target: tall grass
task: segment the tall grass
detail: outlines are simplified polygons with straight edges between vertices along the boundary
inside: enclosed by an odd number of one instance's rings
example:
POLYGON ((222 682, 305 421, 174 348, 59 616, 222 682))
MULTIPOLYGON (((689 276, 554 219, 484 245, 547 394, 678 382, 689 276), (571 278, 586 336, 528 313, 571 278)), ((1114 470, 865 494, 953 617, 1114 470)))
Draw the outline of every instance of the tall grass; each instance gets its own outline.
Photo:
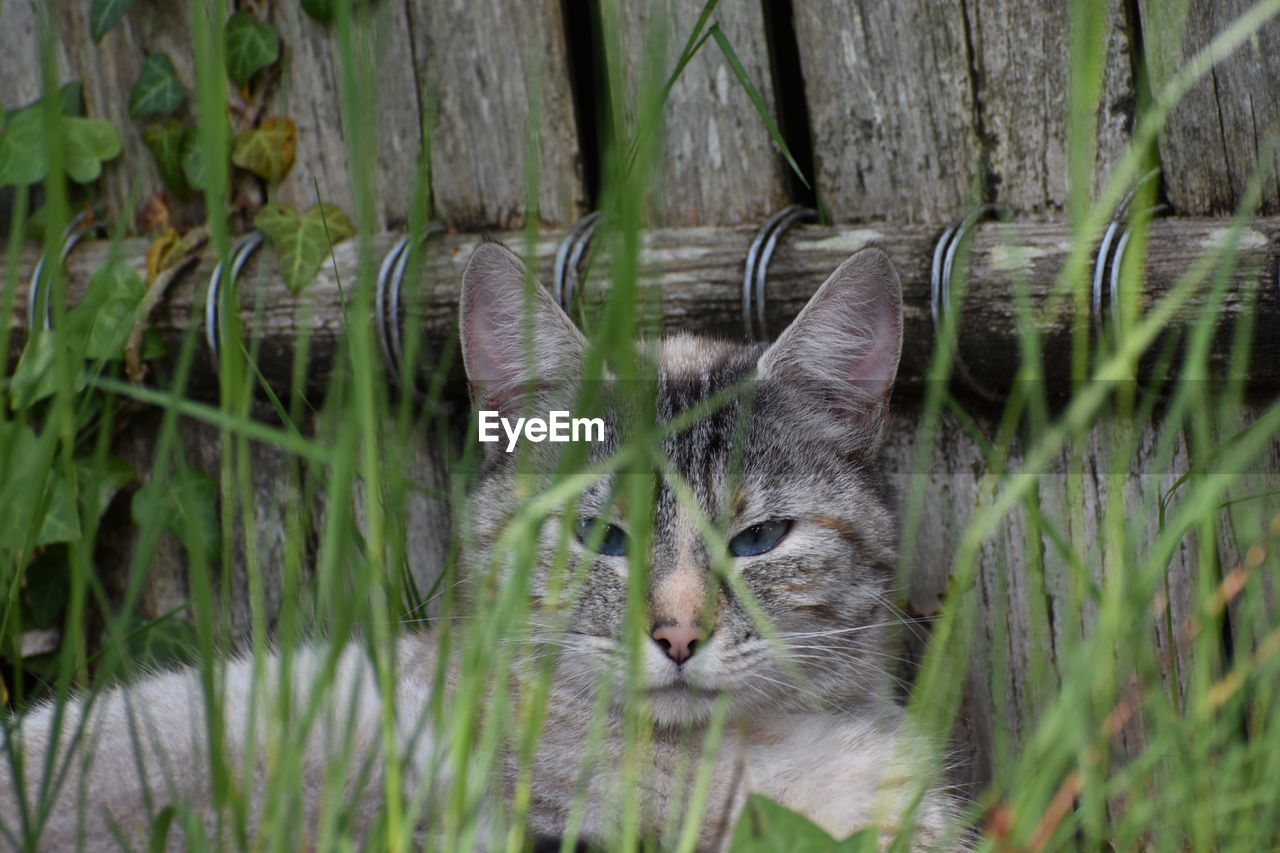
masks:
MULTIPOLYGON (((362 637, 387 708, 382 723, 385 805, 374 832, 377 847, 408 849, 425 820, 439 849, 523 849, 532 782, 526 768, 544 719, 550 666, 527 664, 528 578, 536 530, 589 479, 616 473, 634 545, 627 622, 633 639, 623 772, 638 782, 647 747, 638 689, 653 477, 671 475, 657 451, 663 427, 639 423, 622 454, 591 469, 578 455, 527 498, 500 544, 500 561, 515 567, 504 583, 480 577, 470 611, 457 611, 458 555, 471 533, 459 525, 444 564, 414 572, 410 502, 430 498, 459 509, 477 464, 473 445, 454 453, 460 417, 444 400, 452 354, 417 381, 425 393, 388 387, 372 330, 375 128, 380 4, 338 5, 333 31, 361 261, 355 281, 344 281, 348 335, 322 401, 306 392, 307 341, 298 343, 289 395, 277 398, 256 371, 254 331, 224 328, 216 407, 188 399, 196 337, 183 342, 168 386, 146 392, 113 380, 119 364, 83 358, 73 346, 55 346, 49 394, 31 400, 0 384, 0 575, 3 696, 11 710, 82 691, 88 696, 174 657, 200 670, 208 700, 212 793, 222 816, 211 848, 332 849, 351 845, 351 816, 335 805, 316 827, 300 827, 298 777, 307 727, 320 715, 336 659, 310 695, 278 702, 267 719, 269 751, 228 767, 216 747, 233 721, 218 715, 228 653, 252 655, 256 692, 288 679, 299 645, 317 641, 334 649, 362 637), (432 719, 444 735, 439 756, 460 768, 446 791, 424 778, 404 805, 404 757, 396 750, 397 637, 431 616, 445 657, 458 657, 457 693, 447 706, 437 697, 432 719), (139 403, 160 414, 144 482, 135 483, 128 523, 132 555, 120 588, 108 590, 98 564, 105 502, 130 480, 112 451, 139 403), (144 623, 135 616, 157 544, 176 533, 188 568, 185 607, 144 623), (281 464, 276 526, 284 545, 278 565, 265 558, 252 454, 266 447, 281 464), (511 813, 484 824, 480 806, 505 744, 524 760, 511 813), (221 459, 213 481, 197 469, 181 438, 194 420, 217 430, 221 459), (411 465, 427 443, 443 450, 445 474, 423 483, 411 465), (52 627, 60 639, 54 653, 24 655, 22 640, 52 627), (245 801, 260 763, 273 780, 264 803, 245 801), (249 630, 237 636, 229 614, 247 605, 249 630), (231 594, 238 571, 245 576, 245 602, 231 594), (249 841, 250 817, 272 830, 249 841), (279 675, 267 670, 268 655, 280 654, 279 675)), ((1020 378, 999 416, 973 411, 949 387, 956 328, 944 325, 922 399, 895 402, 918 414, 914 472, 930 472, 943 430, 967 430, 985 458, 974 508, 955 538, 948 590, 922 653, 908 702, 917 726, 950 734, 976 690, 996 716, 989 772, 967 813, 990 849, 1265 850, 1280 844, 1280 632, 1276 598, 1280 527, 1275 465, 1280 408, 1247 395, 1251 327, 1238 327, 1227 380, 1207 369, 1216 318, 1210 311, 1182 333, 1179 359, 1165 355, 1167 320, 1196 292, 1221 300, 1248 217, 1258 205, 1265 175, 1255 172, 1220 251, 1204 257, 1159 304, 1137 311, 1149 215, 1136 218, 1114 323, 1099 340, 1087 328, 1089 264, 1095 240, 1125 194, 1151 165, 1159 132, 1182 96, 1280 9, 1263 1, 1177 71, 1139 109, 1131 146, 1098 193, 1091 188, 1105 40, 1098 3, 1071 3, 1069 164, 1072 253, 1054 295, 1077 309, 1069 400, 1048 398, 1036 312, 1022 280, 1014 291, 1020 332, 1020 378), (1170 365, 1169 377, 1135 381, 1141 359, 1170 365)), ((600 205, 610 299, 589 318, 588 378, 610 365, 643 411, 654 377, 634 373, 636 339, 654 329, 640 283, 640 250, 660 147, 664 97, 693 52, 718 46, 732 56, 709 3, 692 33, 676 33, 654 15, 644 73, 629 81, 615 63, 604 74, 610 124, 605 130, 600 205)), ((226 163, 226 90, 219 0, 191 2, 201 143, 210 163, 226 163)), ((51 168, 43 193, 46 251, 53 251, 70 206, 62 173, 52 11, 41 30, 51 168)), ((903 586, 915 569, 915 543, 945 535, 923 509, 937 477, 913 476, 904 488, 903 586)), ((420 301, 435 283, 418 277, 431 180, 426 152, 415 175, 409 293, 420 301)), ((230 248, 227 169, 211 168, 204 197, 214 249, 225 259, 230 248)), ((30 194, 17 192, 6 253, 3 329, 8 330, 30 194)), ((668 836, 691 849, 710 764, 679 769, 693 812, 668 836)), ((530 109, 527 242, 536 239, 536 98, 530 109)), ((638 783, 619 806, 628 850, 641 847, 638 783)), ((621 56, 618 5, 599 3, 606 55, 621 56)), ((49 266, 55 341, 69 329, 57 264, 49 266)), ((582 581, 568 557, 564 527, 557 583, 569 597, 582 581)), ((347 756, 339 757, 324 796, 340 804, 347 756)), ((191 820, 183 811, 157 811, 157 835, 171 823, 191 820)), ((594 738, 603 738, 607 685, 602 682, 594 738)), ((59 767, 21 767, 11 756, 9 770, 55 777, 59 767)), ((424 349, 420 333, 407 330, 408 364, 424 349)), ((563 843, 570 850, 578 834, 579 800, 563 843)), ((723 731, 723 712, 704 736, 712 747, 723 731)), ((682 490, 712 541, 717 520, 703 518, 682 490)))

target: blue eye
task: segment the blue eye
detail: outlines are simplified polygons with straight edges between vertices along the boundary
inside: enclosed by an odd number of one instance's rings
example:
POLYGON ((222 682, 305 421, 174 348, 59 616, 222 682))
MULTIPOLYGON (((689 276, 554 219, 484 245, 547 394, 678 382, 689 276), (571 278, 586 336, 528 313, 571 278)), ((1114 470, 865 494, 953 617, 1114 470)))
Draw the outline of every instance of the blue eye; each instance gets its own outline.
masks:
POLYGON ((580 543, 606 556, 624 556, 627 552, 628 539, 626 533, 618 527, 596 518, 582 518, 575 524, 575 533, 580 543))
POLYGON ((732 538, 728 544, 730 552, 736 557, 747 557, 760 555, 773 549, 783 538, 789 530, 792 521, 786 520, 772 520, 753 525, 732 538))

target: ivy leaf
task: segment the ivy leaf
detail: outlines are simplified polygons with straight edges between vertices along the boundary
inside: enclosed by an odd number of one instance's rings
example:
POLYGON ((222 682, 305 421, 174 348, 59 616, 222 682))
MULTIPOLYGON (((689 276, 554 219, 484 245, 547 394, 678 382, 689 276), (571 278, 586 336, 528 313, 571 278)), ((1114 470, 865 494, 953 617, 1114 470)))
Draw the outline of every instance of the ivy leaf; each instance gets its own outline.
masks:
POLYGON ((95 42, 99 42, 104 35, 116 24, 136 0, 93 0, 89 18, 91 36, 95 42))
POLYGON ((827 832, 807 818, 763 797, 753 794, 748 799, 739 819, 729 847, 730 853, 832 853, 836 851, 876 851, 877 845, 874 830, 861 831, 838 843, 827 832))
POLYGON ((289 170, 294 163, 297 141, 297 130, 293 121, 287 117, 272 117, 264 120, 259 127, 244 131, 236 136, 231 157, 232 163, 274 183, 279 182, 289 170))
POLYGON ((183 144, 185 133, 184 127, 178 119, 170 118, 164 121, 147 125, 143 130, 142 137, 144 143, 152 153, 161 177, 166 185, 178 192, 185 192, 188 188, 183 168, 183 144))
POLYGON ((102 162, 118 156, 121 151, 121 141, 114 127, 107 120, 79 117, 66 117, 61 120, 65 143, 65 170, 72 179, 80 183, 87 183, 97 179, 101 173, 102 162))
MULTIPOLYGON (((11 115, 7 124, 0 134, 0 184, 31 184, 43 179, 48 170, 43 117, 38 103, 11 115)), ((121 150, 120 139, 114 127, 105 120, 71 116, 62 116, 59 131, 64 140, 64 170, 74 180, 83 184, 94 180, 100 175, 102 162, 118 156, 121 150)))
POLYGON ((55 469, 49 472, 46 487, 49 502, 35 542, 37 546, 80 539, 81 533, 77 499, 73 485, 69 480, 61 476, 55 469))
POLYGON ((21 500, 9 506, 0 521, 0 534, 4 534, 6 542, 23 542, 31 529, 37 530, 34 545, 45 545, 79 538, 81 530, 73 482, 63 476, 57 466, 49 467, 38 466, 38 437, 28 425, 19 421, 0 424, 0 440, 8 455, 0 475, 0 493, 12 499, 21 495, 21 500), (30 515, 42 502, 44 506, 44 515, 36 519, 30 515))
POLYGON ((44 141, 43 118, 38 108, 28 107, 11 115, 5 127, 0 132, 0 186, 9 184, 22 185, 35 183, 43 179, 48 169, 48 161, 44 141))
POLYGON ((60 553, 61 549, 50 549, 35 558, 23 575, 21 597, 23 608, 22 625, 28 629, 53 628, 68 600, 70 588, 69 561, 65 552, 60 553))
POLYGON ((122 489, 135 481, 137 475, 133 468, 118 456, 107 454, 99 465, 94 459, 77 459, 75 463, 80 491, 79 508, 82 522, 88 522, 100 517, 106 510, 113 497, 122 489))
POLYGON ((61 114, 65 116, 78 116, 83 114, 83 102, 82 91, 83 87, 81 81, 72 81, 61 86, 59 90, 60 108, 61 114))
POLYGON ((246 12, 240 11, 229 17, 224 30, 224 42, 228 77, 242 88, 256 71, 275 62, 279 55, 279 39, 275 29, 269 22, 259 22, 246 12))
POLYGON ((179 470, 175 490, 177 512, 171 527, 190 553, 200 549, 209 558, 218 552, 221 531, 217 505, 218 483, 211 475, 197 469, 184 466, 179 470))
POLYGON ((134 667, 140 667, 147 671, 158 671, 193 662, 193 649, 197 648, 198 642, 195 628, 171 612, 127 632, 126 643, 129 659, 134 667))
POLYGON ((199 143, 199 135, 196 127, 188 127, 183 130, 180 145, 180 151, 181 169, 188 186, 193 190, 200 191, 205 189, 205 167, 203 153, 199 143))
POLYGON ((97 270, 91 278, 87 294, 67 315, 72 329, 84 343, 83 357, 90 359, 113 359, 122 357, 123 346, 134 323, 137 309, 146 292, 146 287, 138 273, 124 262, 116 261, 97 270))
MULTIPOLYGON (((316 20, 325 23, 332 21, 336 15, 339 3, 344 0, 299 0, 305 13, 316 20)), ((354 8, 361 0, 349 0, 349 5, 354 8)))
POLYGON ((170 260, 175 247, 179 244, 180 238, 176 228, 168 227, 151 241, 146 252, 146 279, 148 283, 154 283, 160 272, 169 264, 165 263, 170 260))
POLYGON ((336 0, 301 0, 301 5, 304 11, 315 20, 327 23, 332 20, 336 12, 336 0))
POLYGON ((43 329, 34 329, 26 343, 10 380, 9 389, 10 404, 14 411, 23 409, 42 399, 55 393, 58 386, 55 367, 59 345, 65 345, 64 337, 43 329))
POLYGON ((315 205, 301 216, 292 207, 278 203, 271 203, 260 209, 254 220, 256 227, 266 233, 278 253, 280 272, 287 286, 294 292, 298 292, 313 280, 330 248, 330 239, 335 244, 355 233, 354 227, 345 213, 334 204, 315 205))
MULTIPOLYGON (((58 132, 64 142, 64 170, 78 183, 87 183, 101 174, 103 160, 109 160, 120 153, 120 138, 111 123, 101 119, 84 118, 69 113, 79 110, 79 83, 70 83, 58 90, 59 112, 60 116, 58 132)), ((49 172, 49 154, 45 139, 45 117, 44 102, 37 101, 33 104, 5 113, 0 109, 0 185, 37 183, 49 172)))
POLYGON ((157 521, 184 543, 189 552, 198 549, 208 556, 216 552, 220 528, 217 509, 217 483, 212 477, 196 469, 183 466, 175 471, 172 481, 154 476, 132 496, 131 515, 136 525, 143 526, 157 521))
POLYGON ((154 53, 146 58, 129 96, 129 116, 135 120, 151 115, 168 115, 178 108, 186 94, 176 75, 172 62, 166 53, 154 53))

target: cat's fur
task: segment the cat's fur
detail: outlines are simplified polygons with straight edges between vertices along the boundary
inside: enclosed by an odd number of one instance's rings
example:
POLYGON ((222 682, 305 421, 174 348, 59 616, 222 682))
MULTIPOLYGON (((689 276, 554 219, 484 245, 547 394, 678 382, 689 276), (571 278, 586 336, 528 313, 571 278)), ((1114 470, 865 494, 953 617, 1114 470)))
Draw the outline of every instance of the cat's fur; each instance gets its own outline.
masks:
MULTIPOLYGON (((656 420, 662 423, 726 388, 751 388, 662 442, 669 475, 656 478, 645 610, 653 637, 697 637, 690 657, 678 665, 657 639, 644 638, 641 664, 653 735, 638 784, 643 831, 668 843, 687 802, 688 772, 719 697, 728 698, 729 711, 698 839, 703 850, 725 846, 747 795, 756 791, 800 811, 838 837, 876 823, 889 838, 907 812, 919 849, 954 841, 955 802, 936 786, 909 808, 940 762, 934 744, 907 731, 902 712, 892 701, 887 661, 896 542, 895 521, 875 460, 901 345, 901 298, 897 277, 884 253, 865 249, 841 265, 775 345, 745 346, 683 336, 667 339, 649 351, 656 368, 656 420), (755 523, 790 519, 790 528, 772 550, 728 563, 778 632, 769 640, 729 584, 718 579, 701 523, 709 519, 726 540, 755 523), (695 513, 676 495, 675 474, 697 501, 695 513)), ((530 583, 533 646, 557 652, 547 716, 533 764, 529 830, 537 837, 560 837, 577 790, 601 681, 614 687, 602 745, 589 759, 582 837, 605 844, 619 835, 624 764, 621 710, 628 638, 624 636, 628 559, 596 553, 571 536, 567 540, 582 588, 568 605, 547 601, 557 552, 564 549, 566 524, 556 510, 542 524, 530 583)), ((148 817, 173 800, 190 805, 211 830, 204 692, 197 672, 165 674, 97 698, 83 738, 69 742, 84 708, 73 702, 62 721, 59 754, 72 756, 41 840, 52 849, 82 842, 87 849, 116 849, 115 835, 137 840, 149 834, 148 817)), ((301 650, 292 664, 291 691, 304 698, 313 682, 335 685, 325 711, 303 735, 250 721, 251 661, 231 661, 224 672, 224 748, 233 768, 250 752, 250 803, 265 797, 273 738, 304 737, 307 763, 296 771, 307 812, 297 818, 314 827, 330 756, 341 747, 352 751, 347 791, 359 830, 381 809, 383 709, 367 654, 354 645, 340 653, 330 678, 323 648, 301 650)), ((587 342, 540 287, 528 309, 521 262, 501 245, 482 243, 464 275, 461 315, 464 360, 478 407, 514 411, 564 403, 578 387, 587 342)), ((489 444, 470 502, 463 563, 473 577, 512 570, 511 557, 495 550, 505 527, 558 463, 563 446, 542 444, 511 455, 489 444)), ((434 747, 444 739, 423 720, 433 689, 437 635, 423 632, 400 641, 395 692, 397 744, 407 759, 406 791, 430 777, 429 796, 446 795, 453 771, 434 747)), ((31 803, 49 747, 53 707, 34 710, 12 734, 22 746, 31 803)), ((576 514, 625 525, 613 479, 605 478, 584 488, 576 514)), ((589 448, 590 460, 607 459, 624 441, 633 417, 620 403, 606 408, 606 440, 589 448)), ((11 780, 0 781, 0 818, 14 834, 22 834, 11 780)), ((511 752, 495 802, 508 795, 521 768, 511 752)), ((279 684, 270 671, 260 684, 279 684)))

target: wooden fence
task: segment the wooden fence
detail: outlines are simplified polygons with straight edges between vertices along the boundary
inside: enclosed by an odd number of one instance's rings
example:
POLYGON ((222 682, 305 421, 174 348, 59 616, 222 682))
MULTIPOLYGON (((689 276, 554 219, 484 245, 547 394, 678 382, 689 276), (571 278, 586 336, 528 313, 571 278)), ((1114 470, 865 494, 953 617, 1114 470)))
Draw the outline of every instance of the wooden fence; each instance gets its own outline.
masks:
MULTIPOLYGON (((941 229, 979 201, 1006 205, 1015 224, 982 226, 974 240, 975 287, 965 304, 963 353, 998 389, 1009 377, 1005 344, 1013 339, 1006 293, 1015 271, 1028 271, 1032 289, 1051 283, 1068 241, 1070 5, 1054 0, 997 0, 952 4, 920 0, 722 0, 714 15, 812 181, 810 189, 793 178, 714 42, 706 44, 670 92, 648 244, 661 279, 665 322, 737 334, 742 257, 758 222, 789 202, 820 203, 832 227, 800 226, 780 249, 769 282, 775 332, 847 249, 871 238, 889 248, 908 288, 906 387, 919 378, 933 341, 928 296, 930 254, 941 229), (693 263, 659 256, 676 245, 695 249, 693 263), (1031 248, 1029 267, 1011 262, 1009 246, 1031 248)), ((537 261, 545 267, 564 231, 595 206, 601 174, 600 111, 608 68, 629 82, 642 76, 649 22, 659 12, 669 15, 673 59, 700 6, 678 0, 615 4, 582 0, 382 0, 357 25, 357 45, 379 56, 375 225, 385 232, 405 229, 423 125, 430 125, 430 214, 463 234, 517 228, 524 221, 529 151, 539 158, 537 261)), ((1172 113, 1153 154, 1161 168, 1161 199, 1173 221, 1156 223, 1147 272, 1148 294, 1157 295, 1224 231, 1255 168, 1265 173, 1259 217, 1280 215, 1276 149, 1268 141, 1280 122, 1280 24, 1271 21, 1196 85, 1172 113)), ((1021 510, 986 547, 980 581, 984 602, 961 728, 976 755, 974 779, 986 776, 990 746, 1002 726, 1017 744, 1038 709, 1028 673, 1042 638, 1027 631, 1029 608, 1047 608, 1053 633, 1078 631, 1091 614, 1069 609, 1068 570, 1047 541, 1033 541, 1021 510), (996 684, 989 681, 994 656, 1007 660, 996 684), (990 624, 1001 606, 1010 614, 1003 630, 990 624)), ((97 45, 88 37, 88 3, 66 4, 56 58, 62 77, 83 80, 87 112, 123 128, 124 155, 105 170, 101 188, 111 216, 121 215, 132 191, 160 188, 160 178, 125 108, 144 55, 167 49, 183 82, 192 86, 189 5, 145 0, 97 45)), ((1073 120, 1096 124, 1092 179, 1100 187, 1130 143, 1137 106, 1175 77, 1178 69, 1251 5, 1247 0, 1191 0, 1184 28, 1156 0, 1102 0, 1100 110, 1073 120)), ((243 4, 275 23, 285 55, 267 112, 290 115, 298 126, 297 162, 275 198, 306 208, 320 195, 350 209, 353 203, 339 108, 338 56, 333 33, 288 2, 243 4)), ((917 546, 910 604, 921 615, 936 610, 955 539, 974 503, 986 457, 974 436, 949 415, 929 464, 924 511, 930 533, 917 546)), ((1276 380, 1278 219, 1253 221, 1231 292, 1261 316, 1260 384, 1276 380)), ((0 89, 11 106, 39 96, 35 0, 8 0, 0 10, 0 89)), ((1188 618, 1199 569, 1191 541, 1169 565, 1167 612, 1153 616, 1152 633, 1172 663, 1187 654, 1176 628, 1188 618)), ((284 460, 271 448, 257 447, 254 467, 260 545, 269 556, 283 548, 284 460)), ((428 257, 440 288, 423 315, 431 353, 446 343, 464 236, 447 236, 428 257)), ((411 511, 415 567, 440 566, 450 528, 445 503, 417 497, 411 511)), ((181 549, 172 544, 155 555, 142 608, 154 615, 186 599, 181 549)), ((177 282, 151 319, 165 332, 179 335, 209 276, 207 258, 177 282)), ((914 474, 916 398, 899 393, 889 457, 903 484, 914 474)), ((268 350, 287 358, 294 303, 283 288, 269 285, 268 350)), ((325 274, 310 293, 320 306, 314 381, 323 380, 325 341, 342 334, 325 274)), ((1084 465, 1087 512, 1100 514, 1115 483, 1102 463, 1084 465)), ((213 428, 190 422, 182 436, 193 462, 215 472, 213 428)), ((421 483, 442 483, 449 442, 429 442, 413 465, 421 483)), ((1223 568, 1240 563, 1245 535, 1225 512, 1217 539, 1223 568)), ((149 466, 146 415, 119 450, 141 472, 149 466)), ((69 263, 72 295, 104 250, 85 246, 69 263)), ((1038 487, 1045 508, 1064 504, 1064 478, 1049 476, 1038 487)), ((1280 447, 1274 447, 1256 475, 1276 488, 1280 447)), ((270 263, 260 259, 246 267, 246 280, 269 279, 270 263)), ((29 247, 20 261, 19 279, 26 283, 38 249, 29 247)), ((976 424, 992 431, 996 412, 976 407, 976 424)), ((1130 470, 1171 482, 1178 472, 1147 472, 1137 457, 1130 470)), ((144 246, 126 242, 125 255, 136 263, 144 246)), ((1142 732, 1131 725, 1122 737, 1136 747, 1142 732)), ((227 579, 241 598, 248 593, 242 577, 227 579)), ((117 548, 125 566, 131 542, 117 548)), ((1138 445, 1154 453, 1150 433, 1138 445)), ((379 258, 392 237, 377 240, 379 258)))

